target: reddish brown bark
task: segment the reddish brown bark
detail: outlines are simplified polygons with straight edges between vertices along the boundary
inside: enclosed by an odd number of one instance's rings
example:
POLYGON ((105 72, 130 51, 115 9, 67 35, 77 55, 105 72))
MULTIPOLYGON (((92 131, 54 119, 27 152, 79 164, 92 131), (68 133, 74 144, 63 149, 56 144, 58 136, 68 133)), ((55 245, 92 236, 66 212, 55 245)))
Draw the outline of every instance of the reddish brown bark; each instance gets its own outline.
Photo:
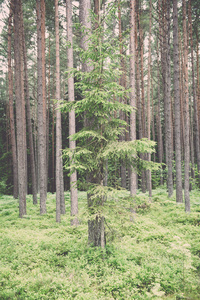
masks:
POLYGON ((12 28, 13 8, 13 1, 11 1, 10 6, 10 10, 8 24, 8 74, 9 94, 9 114, 10 122, 11 142, 12 155, 13 167, 13 195, 15 199, 18 197, 18 180, 17 159, 17 150, 16 146, 15 125, 14 115, 13 102, 13 75, 11 61, 11 42, 12 28))
MULTIPOLYGON (((66 8, 67 30, 67 40, 70 44, 70 45, 67 49, 67 56, 68 58, 67 63, 67 67, 69 71, 73 68, 73 49, 72 28, 72 5, 71 0, 66 0, 66 8)), ((78 226, 78 220, 77 216, 78 212, 78 193, 76 183, 77 185, 77 173, 75 170, 74 172, 70 177, 70 181, 71 203, 71 215, 73 218, 71 222, 71 226, 72 225, 78 226)), ((73 100, 74 102, 74 79, 73 75, 69 75, 68 78, 68 100, 72 102, 73 100)), ((69 114, 69 136, 74 135, 76 130, 75 121, 75 111, 70 111, 69 114)), ((76 142, 69 138, 69 148, 73 151, 76 147, 76 142)))

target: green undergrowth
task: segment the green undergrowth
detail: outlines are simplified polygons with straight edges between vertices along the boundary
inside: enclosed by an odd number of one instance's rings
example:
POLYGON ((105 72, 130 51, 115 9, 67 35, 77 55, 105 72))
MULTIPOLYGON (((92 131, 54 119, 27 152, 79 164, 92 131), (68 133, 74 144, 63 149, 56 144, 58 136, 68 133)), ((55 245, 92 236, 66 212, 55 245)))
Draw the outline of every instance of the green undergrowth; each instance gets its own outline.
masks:
POLYGON ((65 192, 66 204, 66 215, 62 216, 62 220, 60 224, 55 223, 55 195, 48 194, 47 207, 47 215, 39 216, 39 205, 34 207, 30 196, 27 197, 27 215, 22 220, 18 216, 18 203, 9 196, 1 196, 0 201, 0 299, 28 299, 32 300, 41 299, 47 300, 60 299, 106 299, 199 299, 200 291, 200 192, 196 190, 191 192, 191 214, 184 214, 184 204, 176 205, 175 196, 169 199, 164 189, 153 190, 153 196, 150 202, 146 194, 137 193, 134 205, 127 191, 121 191, 116 195, 109 197, 105 209, 107 241, 107 247, 103 250, 89 247, 87 243, 87 225, 86 192, 79 192, 79 217, 80 225, 76 228, 70 226, 70 200, 69 193, 65 192), (132 206, 134 212, 130 213, 130 206, 132 206))

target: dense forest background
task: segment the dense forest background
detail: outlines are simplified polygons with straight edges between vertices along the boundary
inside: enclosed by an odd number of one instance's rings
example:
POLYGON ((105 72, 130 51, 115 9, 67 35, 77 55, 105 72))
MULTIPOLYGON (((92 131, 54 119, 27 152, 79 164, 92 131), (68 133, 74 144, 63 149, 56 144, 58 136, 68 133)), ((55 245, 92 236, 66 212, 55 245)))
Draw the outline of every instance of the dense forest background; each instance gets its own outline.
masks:
POLYGON ((129 0, 82 0, 76 1, 62 0, 0 0, 0 156, 0 299, 14 299, 133 299, 137 300, 162 299, 200 299, 200 232, 200 113, 199 66, 199 42, 200 8, 198 0, 129 0))
POLYGON ((37 203, 37 193, 40 193, 40 214, 46 213, 46 192, 57 192, 57 207, 64 214, 63 191, 69 189, 71 179, 72 215, 77 215, 77 190, 88 190, 88 183, 120 189, 129 189, 133 197, 136 193, 136 188, 148 193, 151 198, 152 189, 165 184, 170 198, 176 188, 176 202, 185 202, 185 211, 190 212, 190 202, 189 191, 200 186, 200 115, 199 68, 199 8, 198 1, 144 1, 72 1, 17 1, 12 1, 1 1, 1 8, 4 24, 1 34, 1 81, 0 152, 0 192, 4 194, 13 194, 20 199, 20 217, 26 213, 25 202, 26 194, 33 193, 33 202, 37 203), (130 141, 142 141, 131 146, 130 141), (155 151, 152 150, 153 144, 149 141, 155 141, 155 151), (100 156, 91 156, 97 151, 100 156), (63 157, 60 149, 69 149, 64 151, 63 157), (114 147, 113 141, 119 142, 114 147))

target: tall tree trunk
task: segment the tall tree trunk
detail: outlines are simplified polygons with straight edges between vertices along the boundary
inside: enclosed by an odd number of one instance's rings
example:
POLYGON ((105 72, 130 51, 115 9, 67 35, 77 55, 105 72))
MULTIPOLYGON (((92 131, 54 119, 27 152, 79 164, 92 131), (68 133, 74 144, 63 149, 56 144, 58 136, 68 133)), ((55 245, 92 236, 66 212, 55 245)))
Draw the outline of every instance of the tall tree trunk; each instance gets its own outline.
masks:
MULTIPOLYGON (((121 10, 121 2, 122 1, 118 0, 118 12, 119 30, 119 43, 120 61, 120 69, 122 73, 119 79, 119 84, 122 86, 124 86, 124 59, 122 55, 123 55, 122 35, 121 10)), ((122 188, 126 188, 126 168, 124 162, 125 161, 121 161, 120 174, 121 172, 121 184, 122 188)), ((125 140, 125 136, 123 132, 121 135, 120 133, 119 139, 120 141, 124 141, 125 140)), ((124 120, 125 116, 124 112, 120 111, 120 119, 123 120, 124 120)), ((121 96, 120 98, 120 102, 124 103, 124 100, 121 96)))
MULTIPOLYGON (((46 137, 46 142, 47 152, 46 150, 47 156, 47 177, 49 174, 48 170, 49 168, 49 143, 50 123, 50 117, 51 99, 51 56, 51 45, 50 40, 51 42, 50 36, 50 32, 49 35, 49 41, 48 58, 48 82, 47 99, 47 114, 46 133, 47 139, 46 137)), ((47 183, 47 191, 48 189, 48 181, 47 183)), ((52 162, 51 163, 52 165, 52 162)))
MULTIPOLYGON (((134 108, 136 108, 136 104, 135 81, 135 0, 131 0, 130 3, 130 106, 134 108)), ((132 141, 136 140, 136 114, 134 110, 130 114, 130 140, 132 141)), ((132 168, 131 167, 130 178, 130 190, 131 196, 135 196, 136 194, 137 180, 137 175, 134 169, 132 168)))
MULTIPOLYGON (((146 122, 145 105, 144 86, 144 49, 143 32, 142 27, 140 24, 140 17, 138 12, 138 19, 139 35, 140 45, 139 43, 140 51, 140 63, 141 75, 140 73, 141 79, 141 111, 142 129, 142 137, 146 137, 146 122)), ((142 171, 142 192, 145 193, 146 191, 146 173, 143 169, 142 171)), ((142 155, 142 158, 145 158, 145 155, 142 155)))
MULTIPOLYGON (((200 95, 199 78, 199 42, 198 31, 198 27, 196 30, 196 41, 197 39, 196 48, 196 54, 197 62, 196 60, 197 70, 197 75, 196 73, 197 80, 197 84, 196 82, 197 88, 197 103, 198 113, 198 117, 199 125, 198 123, 199 129, 199 135, 200 133, 200 95)), ((199 138, 200 140, 200 135, 199 138)))
POLYGON ((9 94, 9 112, 10 122, 11 142, 12 155, 13 167, 13 196, 16 200, 18 197, 18 179, 17 158, 17 148, 16 144, 15 127, 14 113, 13 104, 13 76, 11 62, 11 42, 12 28, 13 8, 13 1, 11 1, 10 4, 10 10, 8 24, 8 74, 9 94))
POLYGON ((181 129, 180 98, 180 94, 179 89, 180 85, 179 74, 180 74, 179 69, 179 53, 178 48, 179 50, 178 43, 178 17, 177 4, 177 0, 173 0, 173 52, 174 74, 174 100, 175 108, 174 106, 175 112, 175 137, 176 169, 176 202, 178 203, 182 203, 183 201, 182 184, 182 180, 181 153, 181 129))
MULTIPOLYGON (((147 137, 149 141, 151 138, 151 117, 150 98, 150 93, 151 85, 150 87, 151 77, 150 79, 151 75, 151 19, 152 5, 152 1, 150 0, 150 10, 149 15, 150 13, 149 20, 149 33, 148 52, 148 75, 147 94, 147 137)), ((147 172, 147 185, 149 193, 149 197, 152 197, 152 187, 151 172, 149 169, 147 172)), ((151 161, 151 154, 149 153, 148 152, 147 157, 148 161, 151 161)))
POLYGON ((37 44, 38 66, 37 64, 38 72, 38 103, 38 140, 39 168, 40 200, 40 214, 46 214, 46 209, 47 187, 46 189, 47 181, 46 155, 46 95, 45 72, 45 67, 44 46, 45 48, 44 39, 44 0, 37 0, 37 44))
MULTIPOLYGON (((52 192, 55 192, 55 105, 54 100, 53 100, 52 101, 52 111, 53 109, 52 114, 52 192)), ((55 84, 55 75, 54 75, 55 73, 53 72, 53 99, 56 99, 55 98, 55 92, 54 88, 55 84)))
POLYGON ((61 220, 61 214, 62 200, 65 198, 61 195, 65 193, 64 192, 62 182, 63 178, 62 174, 63 170, 62 161, 62 141, 61 120, 61 112, 59 107, 60 105, 59 100, 60 102, 60 64, 59 43, 59 25, 58 4, 58 0, 55 0, 55 24, 56 46, 56 94, 55 94, 57 102, 56 107, 56 160, 56 222, 60 222, 61 220))
POLYGON ((171 81, 171 77, 170 56, 170 2, 166 1, 164 1, 164 9, 165 13, 164 18, 165 16, 164 23, 164 32, 167 34, 164 36, 163 47, 164 70, 165 68, 164 77, 164 92, 165 114, 165 127, 166 143, 165 148, 166 146, 166 161, 168 170, 167 175, 168 197, 171 197, 173 193, 173 186, 172 165, 172 146, 171 141, 172 141, 171 112, 171 95, 170 91, 171 81))
MULTIPOLYGON (((135 26, 135 31, 136 29, 135 36, 136 54, 136 89, 137 107, 138 126, 139 128, 139 139, 142 139, 143 135, 142 128, 142 111, 141 106, 140 87, 140 72, 139 59, 140 51, 138 42, 137 31, 137 26, 135 26)), ((143 169, 141 172, 141 187, 145 192, 145 173, 143 169)), ((136 23, 137 25, 138 17, 138 2, 136 6, 137 8, 137 18, 136 23)), ((143 159, 144 159, 144 155, 142 154, 140 154, 140 158, 143 159)))
POLYGON ((184 67, 183 60, 183 50, 181 38, 180 33, 179 31, 179 46, 180 52, 179 61, 180 77, 179 75, 180 81, 180 103, 181 121, 181 138, 182 156, 183 161, 184 159, 184 153, 185 135, 184 118, 184 98, 183 94, 184 86, 184 82, 183 77, 184 79, 183 71, 184 67))
POLYGON ((31 170, 32 188, 33 200, 33 204, 37 204, 37 188, 36 175, 35 162, 35 158, 33 142, 33 134, 32 129, 31 112, 30 102, 29 87, 28 79, 27 56, 27 52, 25 42, 24 30, 23 17, 22 11, 21 10, 22 20, 22 28, 23 48, 24 67, 25 85, 25 96, 26 100, 27 116, 28 133, 29 137, 30 160, 31 170))
MULTIPOLYGON (((152 137, 153 141, 156 141, 155 132, 155 119, 154 108, 155 110, 154 105, 154 95, 153 91, 154 91, 153 79, 153 75, 151 74, 151 97, 152 109, 151 113, 152 119, 152 137)), ((154 151, 153 156, 153 161, 156 162, 156 154, 154 151)), ((152 69, 151 72, 152 73, 152 69)))
MULTIPOLYGON (((67 68, 68 70, 72 70, 73 66, 73 49, 72 28, 72 5, 71 0, 66 0, 66 7, 67 29, 67 41, 69 42, 70 46, 68 46, 67 51, 67 68)), ((71 222, 71 226, 72 225, 78 226, 78 220, 77 216, 78 212, 78 201, 77 180, 77 173, 75 170, 70 177, 71 204, 71 215, 73 218, 71 222)), ((75 134, 76 130, 75 115, 75 111, 70 111, 69 114, 69 136, 75 134)), ((69 75, 68 78, 68 93, 69 101, 72 102, 74 101, 74 79, 73 75, 69 75)), ((76 147, 76 142, 72 140, 71 136, 69 139, 69 146, 71 150, 75 149, 76 147)), ((73 164, 73 161, 70 162, 73 164)))
MULTIPOLYGON (((163 158, 163 142, 162 133, 161 116, 161 110, 160 103, 161 105, 160 94, 160 90, 161 92, 160 85, 160 80, 161 78, 160 73, 160 69, 159 52, 159 43, 157 46, 157 81, 158 79, 157 92, 158 101, 157 108, 157 115, 156 119, 157 129, 158 149, 158 160, 160 164, 162 164, 163 158)), ((163 171, 161 167, 160 182, 162 186, 163 184, 163 171)))
POLYGON ((184 76, 184 113, 185 133, 184 156, 185 162, 185 167, 184 169, 185 173, 184 188, 185 206, 185 210, 186 212, 190 212, 190 205, 189 184, 189 178, 190 158, 190 146, 189 135, 190 131, 189 112, 189 103, 188 82, 188 53, 187 38, 186 17, 186 1, 182 0, 183 12, 183 35, 184 51, 183 49, 184 57, 184 70, 183 68, 184 76))
POLYGON ((18 181, 19 203, 19 216, 22 217, 26 214, 26 165, 25 160, 26 162, 26 150, 24 140, 25 142, 24 131, 24 103, 21 92, 22 84, 21 71, 23 62, 21 60, 22 42, 21 11, 21 0, 13 0, 14 8, 14 24, 15 28, 14 35, 14 48, 15 70, 15 85, 16 107, 16 113, 17 135, 17 147, 18 169, 18 181))
POLYGON ((200 149, 199 136, 199 132, 198 107, 196 91, 195 79, 194 60, 193 38, 192 29, 192 17, 191 4, 191 0, 189 0, 188 4, 188 19, 190 40, 191 52, 192 72, 192 85, 193 103, 193 107, 194 127, 194 143, 196 155, 196 159, 198 171, 198 183, 200 187, 200 149))

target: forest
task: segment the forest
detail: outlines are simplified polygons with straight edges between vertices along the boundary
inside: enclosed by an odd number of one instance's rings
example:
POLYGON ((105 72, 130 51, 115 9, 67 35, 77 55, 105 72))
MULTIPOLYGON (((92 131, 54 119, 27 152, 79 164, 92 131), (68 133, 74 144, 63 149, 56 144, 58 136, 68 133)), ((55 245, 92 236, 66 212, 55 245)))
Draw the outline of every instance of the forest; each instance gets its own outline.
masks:
POLYGON ((198 0, 48 0, 0 0, 0 9, 0 210, 0 299, 200 299, 200 131, 199 44, 200 8, 198 0))

